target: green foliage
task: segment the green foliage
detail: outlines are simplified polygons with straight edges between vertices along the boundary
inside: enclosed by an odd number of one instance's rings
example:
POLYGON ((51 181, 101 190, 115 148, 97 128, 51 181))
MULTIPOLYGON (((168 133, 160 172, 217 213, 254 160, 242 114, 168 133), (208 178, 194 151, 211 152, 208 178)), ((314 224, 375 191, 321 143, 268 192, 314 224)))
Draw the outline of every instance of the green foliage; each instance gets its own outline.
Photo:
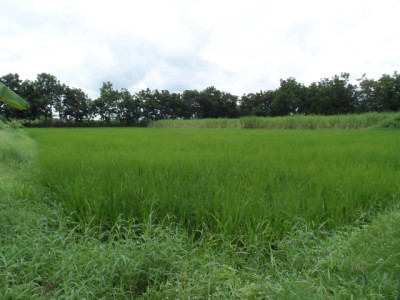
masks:
POLYGON ((309 113, 324 115, 347 114, 355 112, 357 105, 357 99, 356 86, 349 83, 349 73, 343 73, 339 76, 335 75, 332 79, 323 78, 320 82, 311 84, 311 87, 308 91, 307 99, 303 113, 311 114, 309 113))
POLYGON ((139 120, 141 117, 141 100, 137 97, 133 97, 131 93, 127 90, 126 89, 122 89, 121 94, 121 101, 119 105, 120 113, 119 120, 124 124, 128 124, 130 125, 135 124, 139 124, 139 120))
POLYGON ((282 116, 302 112, 300 108, 303 104, 305 100, 305 95, 306 91, 305 86, 301 84, 296 82, 295 78, 289 78, 286 80, 281 80, 279 89, 276 92, 276 94, 271 104, 271 115, 276 116, 282 116))
POLYGON ((5 126, 6 128, 15 129, 20 129, 24 128, 24 127, 21 121, 13 120, 5 122, 5 126))
POLYGON ((277 91, 267 91, 265 92, 261 91, 257 93, 252 93, 242 96, 240 100, 239 111, 240 116, 263 116, 263 117, 272 115, 272 104, 276 96, 277 91))
POLYGON ((64 93, 64 88, 56 77, 50 74, 45 73, 37 74, 37 78, 34 84, 34 88, 36 93, 38 94, 42 112, 45 115, 43 116, 52 118, 53 114, 53 108, 60 108, 61 106, 62 97, 64 93))
POLYGON ((100 90, 100 97, 95 100, 94 104, 96 111, 100 116, 101 120, 108 122, 115 118, 118 112, 118 103, 120 100, 121 96, 119 92, 113 88, 113 84, 110 82, 104 82, 100 90))
POLYGON ((148 222, 150 218, 156 223, 168 216, 175 216, 177 222, 195 236, 202 232, 236 235, 242 242, 250 240, 260 231, 266 239, 282 235, 291 228, 298 218, 303 218, 311 228, 323 224, 327 228, 334 228, 349 223, 358 218, 363 212, 382 207, 397 199, 399 193, 397 179, 400 175, 397 167, 398 151, 396 133, 391 131, 275 131, 147 129, 127 129, 29 130, 30 134, 39 142, 40 148, 39 164, 42 171, 42 180, 57 196, 68 212, 73 213, 76 219, 84 224, 91 223, 108 228, 121 216, 125 219, 135 218, 139 223, 148 222))
POLYGON ((400 129, 400 114, 394 114, 394 115, 380 122, 374 126, 373 126, 370 128, 376 129, 381 128, 396 129, 400 129))
POLYGON ((90 114, 90 108, 91 104, 89 99, 87 95, 83 91, 79 89, 66 87, 65 89, 65 93, 64 97, 62 101, 62 113, 60 110, 60 115, 62 119, 70 120, 74 120, 77 122, 81 122, 85 119, 88 119, 88 115, 90 114))
POLYGON ((2 83, 0 81, 0 101, 4 102, 5 103, 18 109, 23 109, 27 108, 29 104, 26 101, 11 90, 2 83))

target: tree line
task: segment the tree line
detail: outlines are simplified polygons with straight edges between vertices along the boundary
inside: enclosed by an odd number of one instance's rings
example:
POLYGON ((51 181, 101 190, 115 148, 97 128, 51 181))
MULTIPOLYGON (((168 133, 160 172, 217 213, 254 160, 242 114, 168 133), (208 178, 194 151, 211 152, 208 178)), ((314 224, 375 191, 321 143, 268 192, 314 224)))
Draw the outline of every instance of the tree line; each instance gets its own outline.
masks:
POLYGON ((212 86, 201 91, 195 90, 186 90, 181 93, 174 93, 167 90, 153 90, 147 89, 132 93, 126 89, 115 89, 111 82, 104 82, 100 89, 100 96, 96 99, 90 99, 82 89, 68 86, 61 83, 55 76, 45 73, 38 74, 35 81, 21 80, 18 74, 8 74, 0 77, 0 81, 29 102, 29 107, 25 110, 18 110, 0 102, 0 114, 7 118, 23 119, 29 122, 36 120, 49 121, 57 120, 61 123, 81 123, 92 120, 100 120, 104 124, 115 122, 124 125, 133 125, 161 119, 234 118, 244 116, 280 116, 296 114, 312 115, 310 114, 327 115, 371 112, 400 111, 400 75, 395 71, 392 75, 383 74, 378 80, 370 79, 364 75, 354 84, 350 83, 349 74, 345 73, 311 83, 308 87, 291 77, 280 81, 280 85, 277 89, 245 94, 240 97, 229 93, 221 91, 212 86))

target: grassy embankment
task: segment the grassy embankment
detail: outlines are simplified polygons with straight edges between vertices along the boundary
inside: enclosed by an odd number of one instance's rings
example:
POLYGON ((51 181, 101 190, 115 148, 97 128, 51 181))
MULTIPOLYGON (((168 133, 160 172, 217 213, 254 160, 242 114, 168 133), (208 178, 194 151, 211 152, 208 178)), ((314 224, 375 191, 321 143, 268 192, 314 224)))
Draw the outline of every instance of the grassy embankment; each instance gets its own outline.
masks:
MULTIPOLYGON (((311 230, 307 223, 299 219, 275 240, 256 239, 248 240, 246 246, 239 245, 221 231, 192 240, 181 226, 164 217, 164 222, 141 224, 132 220, 117 219, 109 229, 95 227, 95 222, 76 222, 74 218, 77 214, 54 198, 54 192, 59 196, 59 187, 50 186, 50 190, 42 189, 35 178, 43 179, 47 171, 41 163, 41 176, 32 161, 35 145, 28 137, 20 132, 0 130, 0 229, 0 294, 7 299, 58 298, 122 298, 139 297, 149 299, 183 298, 254 299, 320 299, 355 298, 396 299, 400 294, 398 275, 400 271, 400 216, 397 204, 390 204, 377 215, 370 212, 367 217, 373 221, 369 224, 360 226, 365 220, 356 220, 350 225, 327 231, 322 227, 311 230)), ((118 138, 105 150, 105 169, 111 174, 119 159, 126 159, 124 155, 113 155, 114 148, 121 148, 122 141, 118 138)), ((155 170, 163 171, 162 163, 153 162, 142 166, 154 168, 143 172, 150 176, 155 170)), ((148 151, 155 151, 158 143, 136 152, 138 159, 148 151)), ((390 143, 391 136, 383 131, 378 131, 389 139, 383 144, 388 147, 398 147, 399 143, 390 143)), ((399 169, 398 157, 392 163, 392 172, 399 169)), ((49 131, 55 140, 60 138, 60 131, 49 131)), ((388 150, 382 155, 381 162, 390 157, 388 150)), ((349 150, 350 139, 345 139, 344 148, 349 150)), ((213 164, 217 169, 233 161, 225 161, 221 165, 213 164)), ((351 152, 343 157, 355 157, 356 152, 351 152)), ((366 158, 374 157, 370 147, 366 158)), ((47 152, 41 148, 41 161, 47 152)), ((68 156, 83 155, 83 150, 68 156)), ((357 166, 362 167, 361 161, 354 160, 357 166)), ((60 168, 65 167, 61 159, 58 163, 60 168)), ((42 134, 32 131, 33 136, 42 134)), ((207 147, 214 147, 211 141, 207 147)), ((360 140, 369 141, 365 136, 360 140)), ((130 150, 136 149, 130 144, 130 150)), ((371 167, 376 165, 373 159, 371 167)), ((129 160, 124 163, 129 167, 129 160)))

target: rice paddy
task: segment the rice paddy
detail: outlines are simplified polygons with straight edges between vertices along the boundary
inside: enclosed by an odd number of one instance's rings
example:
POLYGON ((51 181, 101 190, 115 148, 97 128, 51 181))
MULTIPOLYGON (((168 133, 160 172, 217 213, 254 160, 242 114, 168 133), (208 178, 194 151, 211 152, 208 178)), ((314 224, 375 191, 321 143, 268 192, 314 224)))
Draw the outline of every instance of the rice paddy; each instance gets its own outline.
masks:
POLYGON ((0 129, 0 298, 9 299, 370 299, 397 299, 400 294, 400 254, 399 169, 399 136, 397 130, 350 130, 276 131, 229 129, 97 129, 32 129, 27 131, 33 140, 21 130, 0 129))
POLYGON ((182 225, 193 238, 203 234, 223 234, 245 240, 261 236, 270 239, 280 237, 291 229, 300 220, 312 228, 334 229, 350 223, 371 211, 378 210, 399 199, 400 191, 400 140, 397 131, 378 130, 358 131, 354 130, 272 131, 259 130, 221 129, 94 128, 90 129, 32 129, 27 131, 39 144, 38 165, 41 171, 40 179, 63 205, 66 211, 83 224, 92 224, 109 228, 119 219, 134 220, 138 223, 149 223, 172 222, 182 225))

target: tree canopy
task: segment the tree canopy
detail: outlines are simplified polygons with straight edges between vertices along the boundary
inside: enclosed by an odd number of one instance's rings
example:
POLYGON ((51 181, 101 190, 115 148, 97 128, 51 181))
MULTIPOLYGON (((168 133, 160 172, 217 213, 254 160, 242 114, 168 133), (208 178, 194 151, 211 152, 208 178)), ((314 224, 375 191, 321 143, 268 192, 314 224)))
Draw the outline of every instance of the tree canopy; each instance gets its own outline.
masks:
POLYGON ((100 88, 100 96, 96 99, 90 99, 83 90, 63 84, 53 75, 45 73, 38 74, 35 81, 21 80, 18 74, 6 74, 0 78, 0 114, 8 118, 15 118, 29 120, 52 120, 57 119, 62 122, 83 122, 89 120, 100 120, 105 123, 116 122, 126 125, 133 125, 147 121, 165 119, 222 118, 234 118, 242 116, 280 116, 296 114, 313 114, 328 115, 369 112, 400 111, 400 75, 395 71, 392 75, 384 74, 377 80, 369 79, 365 74, 355 83, 350 83, 350 75, 346 73, 335 75, 331 78, 325 78, 306 86, 292 77, 280 80, 280 86, 275 90, 268 90, 245 94, 240 97, 220 90, 213 86, 207 87, 203 90, 186 90, 181 93, 176 93, 165 90, 153 90, 147 89, 132 93, 124 88, 120 90, 116 89, 111 81, 104 82, 100 88), (22 111, 15 108, 27 108, 22 111))

